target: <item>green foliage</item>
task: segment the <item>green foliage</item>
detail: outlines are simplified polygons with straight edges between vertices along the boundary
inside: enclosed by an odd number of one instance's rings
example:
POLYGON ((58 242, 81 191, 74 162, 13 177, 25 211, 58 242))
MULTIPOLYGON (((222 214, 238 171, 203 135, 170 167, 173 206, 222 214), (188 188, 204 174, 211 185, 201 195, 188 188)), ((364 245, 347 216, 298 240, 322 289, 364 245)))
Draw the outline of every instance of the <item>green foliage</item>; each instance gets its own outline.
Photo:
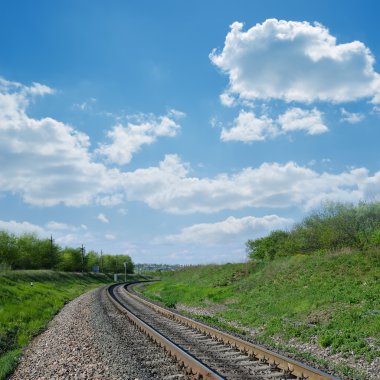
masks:
POLYGON ((7 379, 8 375, 10 375, 13 371, 17 364, 19 358, 21 354, 21 350, 20 349, 17 349, 9 351, 7 353, 1 356, 0 354, 0 380, 7 379))
POLYGON ((2 263, 4 267, 7 266, 11 266, 15 257, 17 253, 16 242, 16 237, 12 234, 10 234, 4 231, 0 231, 0 263, 2 263))
POLYGON ((12 268, 17 269, 49 269, 53 268, 58 264, 59 258, 59 247, 49 239, 39 239, 35 234, 24 234, 16 238, 16 245, 17 253, 13 258, 12 268))
POLYGON ((250 256, 259 259, 266 259, 273 260, 275 256, 281 256, 286 255, 288 246, 289 237, 289 233, 282 231, 278 230, 276 231, 272 231, 268 237, 266 237, 254 240, 248 240, 246 244, 246 249, 250 256))
POLYGON ((126 269, 127 273, 133 273, 133 264, 131 258, 127 255, 104 255, 103 258, 102 270, 105 272, 110 273, 124 273, 125 268, 124 267, 124 263, 126 263, 126 269))
POLYGON ((100 255, 93 251, 86 253, 81 248, 61 247, 54 243, 53 239, 41 239, 33 234, 24 234, 17 236, 4 231, 0 231, 0 271, 4 271, 12 269, 54 269, 63 271, 80 272, 91 272, 95 265, 100 267, 101 272, 108 273, 124 273, 124 263, 126 263, 127 273, 133 273, 134 265, 129 255, 100 255))
POLYGON ((373 231, 372 232, 369 236, 369 240, 368 238, 369 244, 373 247, 380 248, 380 227, 379 227, 373 231))
POLYGON ((254 240, 248 240, 246 246, 248 255, 251 259, 268 260, 272 260, 276 257, 300 254, 311 254, 317 252, 335 251, 346 248, 355 249, 368 249, 380 246, 380 202, 367 203, 363 202, 357 205, 329 202, 324 204, 318 209, 314 211, 301 222, 295 225, 290 232, 280 231, 273 231, 266 237, 254 240))
POLYGON ((82 259, 82 249, 80 248, 71 248, 65 247, 61 252, 61 256, 60 261, 58 265, 58 269, 60 270, 74 272, 78 272, 83 271, 85 267, 84 258, 84 256, 82 259), (83 263, 82 261, 83 258, 83 263))
POLYGON ((10 271, 0 275, 0 380, 4 379, 13 371, 22 348, 26 346, 34 336, 40 332, 64 304, 87 290, 111 282, 111 277, 101 274, 89 274, 67 273, 52 271, 10 271))

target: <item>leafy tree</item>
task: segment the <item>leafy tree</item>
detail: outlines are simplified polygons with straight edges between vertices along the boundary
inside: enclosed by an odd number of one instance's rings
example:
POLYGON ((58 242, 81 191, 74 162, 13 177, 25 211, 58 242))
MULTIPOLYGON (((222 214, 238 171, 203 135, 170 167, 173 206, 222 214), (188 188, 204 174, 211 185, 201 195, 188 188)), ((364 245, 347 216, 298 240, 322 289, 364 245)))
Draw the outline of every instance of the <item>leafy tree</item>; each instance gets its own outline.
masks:
POLYGON ((81 248, 71 248, 67 247, 63 249, 61 253, 61 257, 60 261, 58 265, 58 269, 65 271, 77 272, 82 271, 83 268, 82 263, 82 252, 81 248))
POLYGON ((130 256, 126 255, 104 255, 103 258, 103 266, 102 271, 103 271, 107 273, 123 273, 125 269, 124 266, 124 262, 128 263, 127 264, 127 273, 133 273, 133 271, 134 267, 131 259, 130 256))
POLYGON ((380 227, 379 227, 373 231, 369 238, 369 242, 372 247, 380 248, 380 227))
POLYGON ((66 247, 63 249, 54 243, 53 239, 40 239, 34 234, 30 234, 26 233, 19 236, 16 236, 5 231, 0 231, 0 268, 25 269, 56 269, 66 271, 92 271, 94 265, 99 265, 102 272, 117 273, 124 272, 124 263, 126 263, 126 269, 127 273, 133 273, 134 266, 130 256, 126 255, 103 255, 102 259, 96 251, 91 251, 86 254, 82 251, 82 248, 74 248, 66 247))
POLYGON ((247 240, 246 247, 248 254, 251 258, 273 260, 275 256, 280 255, 286 255, 288 247, 287 244, 289 233, 281 230, 277 230, 271 232, 269 236, 254 240, 247 240))
POLYGON ((86 256, 86 271, 89 272, 93 271, 93 267, 97 265, 98 266, 100 266, 100 256, 97 252, 93 251, 89 251, 86 256))
POLYGON ((337 250, 342 248, 363 249, 380 245, 380 202, 376 202, 370 203, 362 202, 357 205, 347 203, 325 202, 320 208, 315 210, 292 228, 290 232, 280 231, 273 231, 266 237, 254 240, 248 240, 246 244, 248 256, 252 258, 265 259, 270 260, 277 256, 297 254, 310 254, 317 251, 337 250))
POLYGON ((0 263, 4 263, 4 266, 8 266, 13 267, 16 260, 17 259, 16 236, 7 232, 3 231, 0 231, 0 263))
POLYGON ((37 239, 36 235, 32 234, 23 234, 17 238, 17 250, 18 252, 17 259, 14 264, 15 269, 37 269, 39 266, 38 257, 37 253, 35 249, 37 244, 37 239))

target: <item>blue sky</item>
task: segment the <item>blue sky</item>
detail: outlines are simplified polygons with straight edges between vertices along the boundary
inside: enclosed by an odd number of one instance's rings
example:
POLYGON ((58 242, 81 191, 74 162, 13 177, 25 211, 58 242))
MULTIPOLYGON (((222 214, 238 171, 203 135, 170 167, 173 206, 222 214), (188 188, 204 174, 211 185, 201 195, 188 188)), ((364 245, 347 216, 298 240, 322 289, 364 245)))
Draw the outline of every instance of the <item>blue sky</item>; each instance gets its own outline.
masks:
POLYGON ((245 240, 265 235, 274 229, 288 228, 326 200, 349 202, 380 199, 380 69, 379 65, 380 49, 377 26, 379 6, 377 1, 264 1, 63 1, 11 1, 0 1, 0 173, 0 228, 14 233, 33 232, 42 237, 53 237, 61 246, 80 246, 108 253, 129 253, 135 262, 175 263, 186 264, 245 260, 245 240))

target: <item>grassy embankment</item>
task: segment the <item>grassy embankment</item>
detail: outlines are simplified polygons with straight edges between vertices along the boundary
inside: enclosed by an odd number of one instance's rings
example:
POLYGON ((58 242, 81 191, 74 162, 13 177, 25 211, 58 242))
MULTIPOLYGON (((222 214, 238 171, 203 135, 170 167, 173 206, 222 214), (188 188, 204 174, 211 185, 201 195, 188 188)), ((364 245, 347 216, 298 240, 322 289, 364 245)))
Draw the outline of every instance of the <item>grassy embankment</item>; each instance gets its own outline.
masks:
POLYGON ((356 356, 370 362, 380 354, 380 252, 358 252, 342 251, 309 256, 303 255, 275 259, 269 262, 241 264, 211 265, 188 268, 165 274, 161 282, 147 286, 144 291, 145 295, 170 307, 181 304, 204 307, 212 312, 212 316, 204 316, 199 318, 242 334, 247 334, 247 327, 254 331, 254 339, 259 342, 298 354, 325 367, 329 366, 328 362, 296 350, 288 342, 295 339, 300 343, 312 342, 321 348, 329 348, 330 353, 341 353, 343 359, 341 363, 332 367, 340 373, 360 379, 360 375, 345 364, 344 357, 356 356))
POLYGON ((4 379, 13 371, 22 351, 34 336, 41 332, 57 312, 69 301, 89 290, 112 281, 110 277, 103 274, 89 274, 57 272, 45 270, 35 270, 31 271, 11 271, 0 273, 0 380, 4 379))

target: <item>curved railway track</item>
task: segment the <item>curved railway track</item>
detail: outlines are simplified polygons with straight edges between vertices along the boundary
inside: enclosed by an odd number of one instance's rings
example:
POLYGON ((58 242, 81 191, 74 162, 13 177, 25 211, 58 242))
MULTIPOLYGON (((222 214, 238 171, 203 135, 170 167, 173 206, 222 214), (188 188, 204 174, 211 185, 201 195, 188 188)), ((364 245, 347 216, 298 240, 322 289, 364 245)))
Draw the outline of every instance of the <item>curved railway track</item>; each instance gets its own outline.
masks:
POLYGON ((329 380, 338 378, 303 364, 295 360, 285 357, 261 347, 168 310, 139 297, 135 293, 130 291, 131 285, 116 284, 110 286, 107 293, 114 304, 120 310, 137 326, 153 340, 175 357, 180 364, 184 372, 198 379, 229 379, 244 380, 253 379, 280 380, 284 379, 313 380, 329 380))

